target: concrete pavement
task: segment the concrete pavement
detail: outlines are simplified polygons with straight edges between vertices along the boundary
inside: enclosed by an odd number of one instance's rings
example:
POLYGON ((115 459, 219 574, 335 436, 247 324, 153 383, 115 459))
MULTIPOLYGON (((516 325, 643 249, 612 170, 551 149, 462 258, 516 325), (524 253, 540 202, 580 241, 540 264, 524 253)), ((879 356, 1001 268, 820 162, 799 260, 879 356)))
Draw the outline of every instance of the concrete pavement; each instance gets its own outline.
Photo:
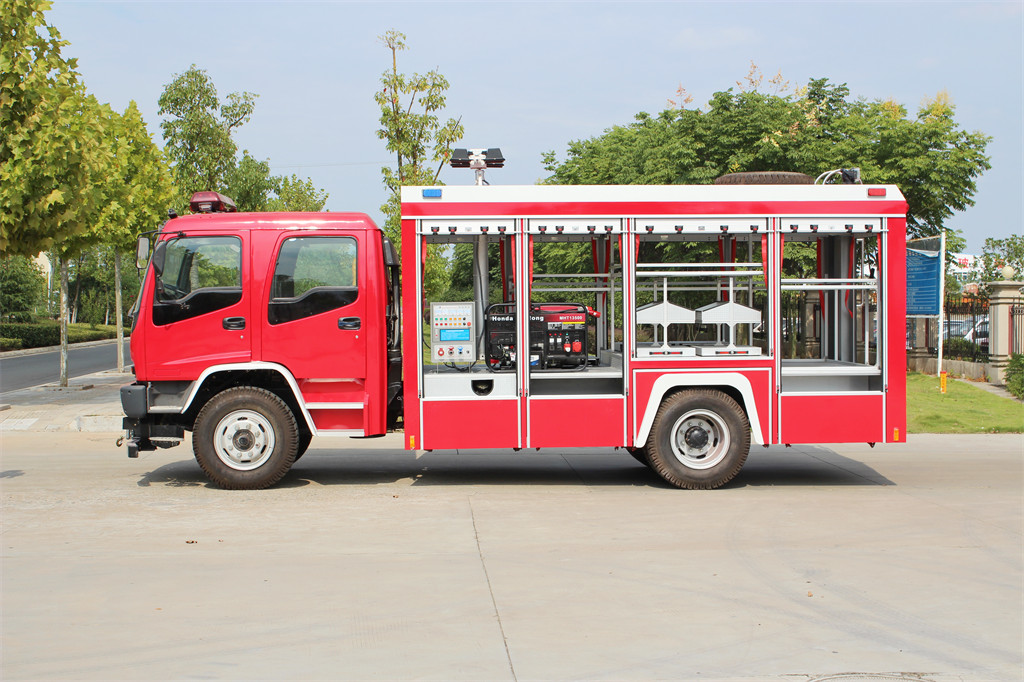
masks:
POLYGON ((0 416, 0 491, 2 495, 2 679, 225 679, 652 680, 1020 680, 1022 665, 1022 462, 1021 435, 949 436, 912 435, 907 445, 755 448, 743 472, 723 490, 700 492, 670 490, 627 454, 611 451, 405 453, 397 436, 365 441, 320 440, 273 490, 227 492, 209 486, 185 445, 130 460, 114 444, 120 424, 115 388, 131 377, 109 374, 91 376, 75 394, 32 389, 0 416))
POLYGON ((53 384, 7 392, 0 394, 0 432, 29 431, 63 431, 108 432, 120 430, 123 415, 120 404, 119 387, 135 380, 131 373, 120 373, 112 370, 70 379, 68 388, 61 388, 53 384))

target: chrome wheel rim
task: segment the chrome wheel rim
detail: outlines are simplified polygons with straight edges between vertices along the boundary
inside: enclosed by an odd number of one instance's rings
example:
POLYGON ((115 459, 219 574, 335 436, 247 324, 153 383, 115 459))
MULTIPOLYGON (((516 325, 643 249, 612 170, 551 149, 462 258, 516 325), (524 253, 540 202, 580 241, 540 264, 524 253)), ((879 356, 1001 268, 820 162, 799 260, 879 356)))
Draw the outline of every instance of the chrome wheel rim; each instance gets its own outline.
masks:
POLYGON ((273 429, 268 419, 259 413, 249 410, 240 410, 228 414, 218 423, 214 433, 214 448, 219 459, 230 468, 241 471, 253 470, 265 464, 272 454, 275 444, 275 437, 273 429))
POLYGON ((690 469, 701 470, 709 469, 721 463, 729 452, 731 441, 730 431, 722 417, 711 411, 698 409, 687 412, 674 423, 670 436, 670 441, 673 454, 680 463, 690 469))

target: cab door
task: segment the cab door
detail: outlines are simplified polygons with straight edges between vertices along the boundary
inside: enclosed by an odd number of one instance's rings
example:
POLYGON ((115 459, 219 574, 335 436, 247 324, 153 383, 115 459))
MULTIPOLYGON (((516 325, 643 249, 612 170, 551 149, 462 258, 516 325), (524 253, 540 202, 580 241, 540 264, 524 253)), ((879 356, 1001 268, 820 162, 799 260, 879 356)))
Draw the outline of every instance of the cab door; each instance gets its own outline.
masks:
POLYGON ((242 247, 249 234, 244 232, 221 236, 181 236, 170 239, 162 245, 162 270, 155 280, 150 321, 151 327, 147 330, 146 377, 153 380, 194 380, 208 367, 223 364, 247 362, 251 360, 250 303, 248 290, 242 286, 243 276, 249 269, 248 250, 242 247))
POLYGON ((282 232, 276 242, 266 297, 262 306, 261 360, 283 365, 294 376, 317 432, 361 433, 364 429, 364 410, 366 395, 368 325, 364 273, 360 267, 360 255, 364 248, 364 232, 282 232))

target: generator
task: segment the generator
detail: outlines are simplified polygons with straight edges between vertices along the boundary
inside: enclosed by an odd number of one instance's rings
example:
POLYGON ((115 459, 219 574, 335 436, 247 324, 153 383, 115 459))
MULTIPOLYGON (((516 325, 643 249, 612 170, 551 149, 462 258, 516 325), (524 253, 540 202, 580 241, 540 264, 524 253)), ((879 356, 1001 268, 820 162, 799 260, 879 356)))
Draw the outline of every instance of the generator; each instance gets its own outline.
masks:
POLYGON ((528 323, 529 347, 526 353, 521 353, 516 346, 517 313, 514 301, 490 305, 486 310, 484 319, 485 356, 487 369, 494 372, 515 371, 519 357, 527 356, 531 370, 544 371, 573 371, 586 369, 589 356, 588 321, 597 315, 585 305, 570 303, 555 303, 531 304, 528 323))

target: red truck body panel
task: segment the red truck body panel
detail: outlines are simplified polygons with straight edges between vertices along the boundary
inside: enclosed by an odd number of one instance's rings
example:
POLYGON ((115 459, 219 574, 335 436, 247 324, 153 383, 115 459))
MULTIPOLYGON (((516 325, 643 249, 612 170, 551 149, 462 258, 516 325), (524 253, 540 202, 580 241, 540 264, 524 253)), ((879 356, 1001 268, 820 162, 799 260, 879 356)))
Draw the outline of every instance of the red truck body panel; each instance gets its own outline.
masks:
MULTIPOLYGON (((732 392, 746 409, 756 443, 901 442, 905 437, 905 199, 896 187, 834 186, 571 187, 444 187, 428 196, 418 188, 403 188, 403 219, 405 440, 406 448, 607 446, 639 447, 647 440, 655 413, 666 394, 680 387, 712 386, 732 392), (625 305, 623 388, 616 396, 578 394, 537 395, 533 391, 539 376, 520 371, 515 395, 498 400, 425 395, 424 364, 408 361, 421 356, 422 289, 408 279, 422 272, 427 241, 474 233, 472 224, 490 225, 490 237, 499 222, 517 240, 513 256, 502 250, 502 268, 520 259, 529 266, 519 270, 518 298, 530 298, 536 233, 530 226, 542 217, 581 221, 612 217, 622 226, 612 237, 622 260, 627 298, 632 296, 641 241, 650 238, 647 222, 704 218, 730 220, 756 217, 765 227, 753 239, 763 239, 764 276, 773 306, 779 307, 784 245, 798 234, 808 240, 809 223, 851 217, 868 219, 885 248, 876 289, 885 299, 885 317, 876 367, 853 368, 854 379, 847 379, 839 366, 835 385, 818 389, 813 374, 781 358, 781 329, 773 328, 770 351, 757 357, 677 358, 638 355, 629 304, 625 305), (800 378, 786 379, 790 371, 800 378)), ((873 244, 876 238, 857 224, 855 233, 873 244)))
MULTIPOLYGON (((130 342, 138 381, 198 381, 204 374, 262 368, 269 363, 295 381, 316 433, 340 432, 363 435, 384 434, 386 425, 386 341, 383 320, 386 295, 381 231, 367 215, 356 213, 217 213, 185 216, 172 220, 159 237, 164 242, 185 238, 230 237, 240 240, 240 299, 237 303, 160 325, 154 319, 154 306, 141 305, 130 342), (285 241, 306 238, 331 238, 345 241, 355 253, 355 293, 346 305, 329 306, 321 312, 274 323, 270 322, 272 279, 285 241), (359 319, 358 329, 339 329, 340 318, 359 319), (228 318, 244 318, 244 329, 226 329, 228 318)), ((156 278, 149 273, 140 300, 153 301, 156 278)))

